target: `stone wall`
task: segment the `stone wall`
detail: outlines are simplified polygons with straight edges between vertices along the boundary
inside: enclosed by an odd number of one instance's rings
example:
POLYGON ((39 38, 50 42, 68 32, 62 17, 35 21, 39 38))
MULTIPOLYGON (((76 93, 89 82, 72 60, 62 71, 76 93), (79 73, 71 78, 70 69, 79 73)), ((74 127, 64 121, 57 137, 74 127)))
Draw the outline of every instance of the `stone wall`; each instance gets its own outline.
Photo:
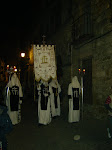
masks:
MULTIPOLYGON (((87 118, 90 118, 91 115, 93 115, 93 117, 100 118, 105 118, 106 112, 105 108, 104 107, 104 103, 107 97, 110 93, 110 87, 112 84, 112 33, 111 30, 108 34, 100 36, 100 37, 95 39, 80 47, 78 50, 74 48, 74 51, 79 51, 79 59, 81 60, 90 57, 92 57, 92 85, 93 101, 93 105, 91 106, 89 105, 85 106, 85 114, 87 118)), ((74 55, 73 57, 75 57, 74 55)))
POLYGON ((112 25, 109 22, 109 16, 107 21, 105 23, 105 19, 107 16, 107 12, 109 12, 109 9, 106 9, 105 14, 103 19, 102 15, 105 13, 102 11, 98 12, 101 14, 96 14, 94 10, 94 36, 93 38, 83 42, 84 43, 80 44, 76 47, 74 42, 70 45, 72 38, 71 28, 72 20, 71 20, 63 26, 60 29, 57 33, 50 38, 50 42, 56 44, 56 55, 60 54, 61 55, 62 63, 63 76, 61 78, 59 82, 60 82, 62 88, 63 102, 63 107, 67 109, 64 110, 67 110, 68 106, 67 92, 69 83, 71 82, 71 77, 75 75, 77 75, 79 66, 80 66, 80 61, 87 58, 91 57, 92 59, 92 88, 93 100, 92 105, 85 105, 84 108, 84 113, 87 118, 90 118, 90 116, 98 118, 103 118, 106 116, 106 112, 104 107, 104 103, 107 96, 109 95, 110 91, 109 87, 111 86, 112 80, 112 68, 111 70, 112 62, 112 55, 111 57, 112 49, 111 51, 112 43, 112 35, 111 30, 112 25))
MULTIPOLYGON (((66 17, 65 11, 68 12, 68 7, 64 6, 64 1, 62 1, 63 3, 63 7, 61 17, 62 15, 62 26, 60 26, 59 30, 51 35, 48 40, 49 45, 50 44, 55 44, 56 46, 56 55, 60 55, 61 56, 62 64, 62 69, 63 73, 59 81, 60 85, 61 83, 63 102, 63 108, 67 108, 64 110, 67 110, 68 106, 68 101, 67 94, 68 86, 71 81, 71 77, 78 74, 78 69, 80 66, 80 62, 84 59, 91 57, 92 59, 92 89, 93 101, 91 106, 89 105, 84 105, 84 114, 90 116, 96 117, 98 118, 102 118, 105 116, 106 112, 104 107, 104 103, 107 96, 109 95, 110 91, 109 87, 111 86, 112 82, 112 49, 112 25, 110 21, 111 13, 112 13, 109 4, 109 2, 105 0, 90 0, 92 1, 85 0, 77 1, 79 0, 72 1, 72 9, 71 15, 72 13, 72 18, 67 18, 67 20, 65 19, 66 17), (86 10, 86 13, 90 13, 92 18, 93 32, 92 38, 88 40, 83 39, 83 43, 80 39, 78 40, 82 42, 77 45, 77 47, 74 41, 72 41, 72 26, 73 22, 71 21, 78 19, 81 15, 85 13, 86 10), (88 4, 89 5, 91 9, 89 11, 88 8, 88 4)), ((49 15, 45 17, 48 19, 49 15)))
POLYGON ((96 96, 95 100, 97 104, 98 103, 103 104, 107 96, 110 92, 109 86, 110 87, 112 83, 112 68, 111 70, 112 64, 112 58, 111 53, 112 53, 111 49, 112 43, 111 45, 112 41, 112 37, 111 39, 112 33, 110 33, 96 40, 95 47, 93 49, 93 86, 94 92, 96 96), (95 90, 96 89, 98 90, 95 90))

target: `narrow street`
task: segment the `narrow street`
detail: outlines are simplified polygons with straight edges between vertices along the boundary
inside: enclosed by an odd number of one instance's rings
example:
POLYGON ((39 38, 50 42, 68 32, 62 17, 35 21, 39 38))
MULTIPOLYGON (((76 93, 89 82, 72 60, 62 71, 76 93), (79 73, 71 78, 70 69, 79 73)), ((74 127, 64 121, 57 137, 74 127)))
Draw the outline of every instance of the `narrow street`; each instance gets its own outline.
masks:
POLYGON ((51 120, 53 121, 48 125, 46 126, 38 126, 38 123, 36 111, 36 106, 32 99, 25 99, 22 105, 22 120, 20 124, 14 126, 14 128, 12 132, 7 136, 8 142, 8 150, 101 150, 99 149, 106 150, 106 149, 111 150, 112 148, 112 140, 108 139, 107 136, 106 127, 106 123, 105 121, 95 120, 85 120, 81 121, 78 123, 71 123, 73 124, 68 123, 67 118, 69 116, 64 116, 63 112, 60 117, 51 120), (79 141, 74 141, 74 135, 77 135, 78 133, 81 137, 79 141))

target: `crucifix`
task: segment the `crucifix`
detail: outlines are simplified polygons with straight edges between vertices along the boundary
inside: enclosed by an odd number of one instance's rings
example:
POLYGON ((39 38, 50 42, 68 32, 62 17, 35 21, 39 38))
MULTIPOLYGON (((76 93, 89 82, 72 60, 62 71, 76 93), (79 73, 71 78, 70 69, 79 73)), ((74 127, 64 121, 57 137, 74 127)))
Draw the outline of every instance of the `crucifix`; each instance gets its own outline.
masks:
POLYGON ((42 40, 43 46, 45 46, 45 42, 46 44, 45 39, 46 36, 45 35, 41 36, 43 37, 43 42, 42 40))

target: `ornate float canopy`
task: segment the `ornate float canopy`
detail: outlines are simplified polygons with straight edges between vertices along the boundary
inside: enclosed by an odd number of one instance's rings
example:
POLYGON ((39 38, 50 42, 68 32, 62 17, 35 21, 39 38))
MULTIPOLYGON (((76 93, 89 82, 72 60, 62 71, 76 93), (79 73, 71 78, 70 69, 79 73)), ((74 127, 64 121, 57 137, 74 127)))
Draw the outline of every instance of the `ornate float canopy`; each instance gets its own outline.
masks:
POLYGON ((41 46, 37 45, 35 45, 33 46, 34 54, 34 66, 35 80, 38 81, 41 79, 47 81, 51 78, 56 78, 56 65, 55 56, 54 45, 39 45, 41 46))

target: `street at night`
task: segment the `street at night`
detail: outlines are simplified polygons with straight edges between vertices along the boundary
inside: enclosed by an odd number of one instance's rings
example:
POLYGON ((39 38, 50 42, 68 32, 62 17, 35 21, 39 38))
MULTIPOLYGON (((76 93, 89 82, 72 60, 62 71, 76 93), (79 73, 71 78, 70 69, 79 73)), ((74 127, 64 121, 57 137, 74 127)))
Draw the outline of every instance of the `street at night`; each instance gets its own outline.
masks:
POLYGON ((102 149, 103 150, 107 150, 105 149, 111 150, 112 143, 111 139, 108 139, 107 134, 106 127, 107 121, 105 120, 100 120, 96 119, 86 120, 87 119, 82 120, 81 119, 79 123, 68 123, 68 114, 67 114, 62 110, 61 116, 56 118, 52 120, 50 124, 45 126, 38 126, 38 120, 36 110, 36 106, 32 99, 26 99, 23 101, 22 108, 22 122, 19 124, 14 126, 14 130, 7 136, 8 140, 8 150, 26 150, 24 149, 31 150, 29 149, 36 150, 69 150, 67 149, 76 150, 98 150, 102 149), (80 135, 80 140, 76 141, 74 139, 75 134, 76 135, 80 135))
POLYGON ((1 19, 0 28, 0 150, 112 150, 112 0, 36 0, 24 2, 20 0, 20 1, 14 3, 10 1, 6 3, 4 0, 1 4, 0 15, 1 19))

